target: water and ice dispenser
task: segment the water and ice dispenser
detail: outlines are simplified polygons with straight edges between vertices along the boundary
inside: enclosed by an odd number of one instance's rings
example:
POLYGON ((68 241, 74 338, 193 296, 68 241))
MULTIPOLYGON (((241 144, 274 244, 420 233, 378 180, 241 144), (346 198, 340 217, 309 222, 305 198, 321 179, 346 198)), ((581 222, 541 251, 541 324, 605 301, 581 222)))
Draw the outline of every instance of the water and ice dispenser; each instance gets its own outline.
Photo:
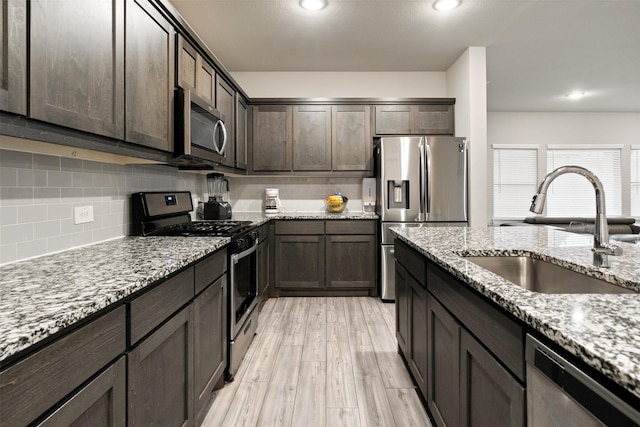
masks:
POLYGON ((410 184, 409 180, 387 180, 387 209, 409 209, 409 198, 410 184))

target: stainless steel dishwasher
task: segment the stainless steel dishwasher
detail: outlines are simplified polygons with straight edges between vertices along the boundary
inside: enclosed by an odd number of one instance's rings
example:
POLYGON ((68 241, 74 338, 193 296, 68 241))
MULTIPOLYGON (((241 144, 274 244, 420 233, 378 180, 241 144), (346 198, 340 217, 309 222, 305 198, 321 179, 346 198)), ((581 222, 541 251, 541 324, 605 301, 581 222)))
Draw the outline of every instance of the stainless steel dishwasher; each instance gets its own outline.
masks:
POLYGON ((527 415, 529 427, 570 426, 582 427, 599 426, 640 426, 640 412, 616 396, 570 362, 530 335, 527 335, 526 345, 527 415))

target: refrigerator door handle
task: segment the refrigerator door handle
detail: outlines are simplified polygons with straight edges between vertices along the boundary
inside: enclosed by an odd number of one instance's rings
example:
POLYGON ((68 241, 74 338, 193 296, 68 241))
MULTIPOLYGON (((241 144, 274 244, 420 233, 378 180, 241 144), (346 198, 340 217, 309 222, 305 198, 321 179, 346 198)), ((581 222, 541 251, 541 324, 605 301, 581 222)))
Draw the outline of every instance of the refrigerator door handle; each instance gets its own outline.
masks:
POLYGON ((418 146, 419 148, 420 161, 419 182, 420 195, 419 206, 419 214, 418 221, 426 221, 426 212, 428 212, 428 207, 426 206, 427 196, 427 171, 426 146, 424 138, 421 138, 418 146))
POLYGON ((426 181, 425 185, 426 201, 426 212, 427 214, 431 212, 431 187, 433 180, 431 174, 431 157, 432 159, 431 153, 430 146, 425 143, 425 159, 426 167, 425 171, 426 181))

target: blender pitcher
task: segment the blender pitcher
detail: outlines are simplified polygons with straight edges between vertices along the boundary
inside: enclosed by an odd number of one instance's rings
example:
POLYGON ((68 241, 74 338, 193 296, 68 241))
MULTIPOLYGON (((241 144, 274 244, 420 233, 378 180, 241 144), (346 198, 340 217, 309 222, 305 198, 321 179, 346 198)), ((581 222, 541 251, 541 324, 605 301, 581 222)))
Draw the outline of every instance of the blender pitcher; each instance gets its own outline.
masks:
POLYGON ((217 173, 212 173, 207 175, 207 186, 209 194, 209 200, 204 205, 203 215, 205 220, 222 220, 231 219, 232 214, 231 205, 224 198, 225 193, 229 191, 229 181, 223 174, 217 173))

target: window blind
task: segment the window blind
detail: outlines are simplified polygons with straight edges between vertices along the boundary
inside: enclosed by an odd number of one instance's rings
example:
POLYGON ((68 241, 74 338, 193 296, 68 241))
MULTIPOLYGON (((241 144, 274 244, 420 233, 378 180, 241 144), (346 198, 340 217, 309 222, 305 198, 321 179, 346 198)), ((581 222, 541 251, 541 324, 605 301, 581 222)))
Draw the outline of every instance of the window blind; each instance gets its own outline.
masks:
POLYGON ((493 151, 493 217, 500 219, 522 219, 530 215, 529 209, 532 197, 535 193, 537 188, 537 170, 538 148, 519 148, 494 146, 493 151))
POLYGON ((630 161, 631 165, 630 170, 630 215, 636 217, 640 217, 640 146, 632 146, 631 150, 630 161))
MULTIPOLYGON (((547 151, 547 168, 549 173, 561 166, 572 165, 581 166, 593 172, 601 181, 605 190, 607 215, 621 215, 622 211, 621 192, 621 149, 617 148, 583 148, 570 149, 549 147, 547 151)), ((557 178, 551 185, 547 193, 546 215, 557 217, 582 216, 595 216, 595 195, 593 187, 589 181, 583 177, 575 174, 566 174, 557 178)))

